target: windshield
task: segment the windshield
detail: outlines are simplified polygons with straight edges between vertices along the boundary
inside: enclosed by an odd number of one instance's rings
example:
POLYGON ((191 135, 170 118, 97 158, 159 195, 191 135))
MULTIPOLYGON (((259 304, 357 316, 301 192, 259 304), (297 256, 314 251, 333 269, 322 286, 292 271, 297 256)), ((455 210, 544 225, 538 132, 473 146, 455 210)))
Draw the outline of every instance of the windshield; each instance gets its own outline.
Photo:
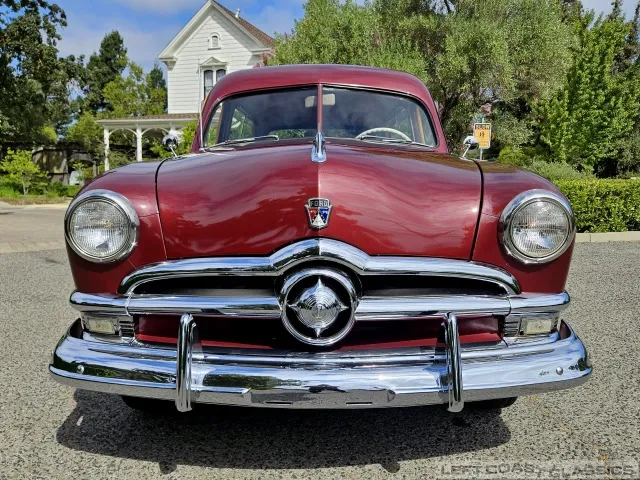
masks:
POLYGON ((359 138, 364 140, 381 141, 385 140, 413 142, 435 147, 435 139, 430 119, 422 106, 414 100, 402 96, 364 90, 359 90, 324 87, 323 92, 323 134, 327 137, 352 138, 359 138))
MULTIPOLYGON (((326 87, 322 88, 322 132, 327 137, 356 139, 369 142, 418 144, 433 147, 436 142, 431 120, 421 103, 403 96, 367 90, 326 87)), ((296 138, 312 138, 317 134, 318 116, 318 87, 302 88, 261 92, 233 97, 220 103, 211 118, 205 134, 205 147, 221 144, 239 144, 260 141, 276 142, 296 138)))
POLYGON ((317 132, 317 86, 303 89, 270 91, 234 97, 220 103, 213 114, 205 136, 205 146, 212 146, 221 143, 245 139, 253 140, 271 136, 271 141, 279 139, 314 137, 317 132))

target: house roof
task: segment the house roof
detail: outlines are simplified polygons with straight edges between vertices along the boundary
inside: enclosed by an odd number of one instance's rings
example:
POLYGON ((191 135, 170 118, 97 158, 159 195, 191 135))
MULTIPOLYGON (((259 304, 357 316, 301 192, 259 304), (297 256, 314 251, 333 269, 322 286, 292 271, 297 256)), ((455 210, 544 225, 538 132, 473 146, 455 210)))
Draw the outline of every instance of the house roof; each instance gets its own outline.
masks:
POLYGON ((258 28, 254 25, 244 19, 240 17, 236 18, 235 14, 225 7, 217 2, 213 1, 212 3, 215 3, 223 10, 253 35, 257 39, 267 47, 272 48, 275 44, 275 40, 270 36, 258 28))
POLYGON ((162 114, 145 116, 133 117, 109 118, 111 119, 98 120, 97 123, 103 123, 113 121, 126 121, 149 120, 192 120, 197 118, 198 114, 196 113, 181 113, 177 114, 162 114))
POLYGON ((112 131, 122 129, 133 131, 138 128, 143 129, 143 133, 149 130, 155 129, 168 130, 178 126, 183 126, 198 119, 198 113, 183 113, 179 114, 165 114, 145 116, 117 118, 97 120, 96 123, 108 130, 112 131))
POLYGON ((257 27, 244 19, 236 16, 233 12, 214 0, 208 0, 202 7, 180 31, 169 43, 158 56, 160 60, 168 61, 172 60, 175 53, 180 47, 192 34, 199 26, 205 17, 212 7, 226 17, 248 36, 256 42, 258 49, 268 49, 273 48, 275 44, 275 40, 257 27))

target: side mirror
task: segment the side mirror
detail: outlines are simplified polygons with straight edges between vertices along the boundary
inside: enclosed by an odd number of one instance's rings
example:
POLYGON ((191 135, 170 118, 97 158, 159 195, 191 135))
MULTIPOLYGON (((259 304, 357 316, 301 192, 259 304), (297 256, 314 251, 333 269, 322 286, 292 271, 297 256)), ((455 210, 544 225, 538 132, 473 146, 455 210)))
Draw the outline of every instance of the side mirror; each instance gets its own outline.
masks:
POLYGON ((164 136, 162 142, 166 149, 167 148, 173 153, 174 157, 178 157, 175 150, 178 146, 179 140, 178 136, 172 133, 168 133, 168 134, 164 136))
POLYGON ((466 148, 461 158, 465 158, 469 151, 473 151, 478 149, 479 147, 479 143, 478 139, 474 136, 467 136, 464 141, 463 144, 466 148))

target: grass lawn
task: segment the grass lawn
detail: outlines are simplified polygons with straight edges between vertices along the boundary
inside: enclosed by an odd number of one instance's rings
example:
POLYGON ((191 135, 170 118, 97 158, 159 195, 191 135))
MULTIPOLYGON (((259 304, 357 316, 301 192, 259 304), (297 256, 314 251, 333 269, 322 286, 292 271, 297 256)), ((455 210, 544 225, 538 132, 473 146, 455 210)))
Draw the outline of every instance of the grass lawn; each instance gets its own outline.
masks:
POLYGON ((69 203, 72 198, 62 197, 54 197, 43 195, 22 195, 17 197, 9 196, 11 197, 4 196, 0 196, 0 201, 12 205, 18 205, 16 206, 29 205, 54 204, 69 203))
POLYGON ((61 184, 53 184, 48 192, 44 193, 42 189, 26 195, 22 195, 20 191, 0 183, 0 202, 18 206, 27 205, 60 204, 69 203, 79 190, 81 186, 64 186, 61 184))

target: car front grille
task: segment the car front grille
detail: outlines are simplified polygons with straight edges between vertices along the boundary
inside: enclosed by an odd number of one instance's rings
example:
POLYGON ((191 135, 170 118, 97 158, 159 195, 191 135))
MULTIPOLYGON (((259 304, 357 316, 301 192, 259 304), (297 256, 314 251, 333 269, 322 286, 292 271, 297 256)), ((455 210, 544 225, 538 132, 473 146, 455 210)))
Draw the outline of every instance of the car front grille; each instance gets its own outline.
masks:
POLYGON ((72 306, 86 314, 126 315, 131 321, 120 320, 120 334, 130 336, 135 329, 138 340, 171 343, 177 336, 177 322, 182 314, 192 314, 196 319, 203 344, 221 348, 225 346, 286 349, 309 348, 296 340, 282 326, 283 311, 288 308, 282 293, 286 280, 303 271, 332 272, 353 284, 355 299, 352 305, 354 326, 333 349, 386 346, 433 345, 440 340, 442 319, 451 312, 459 318, 462 342, 499 340, 502 335, 517 335, 516 317, 518 313, 561 311, 569 302, 566 293, 554 295, 522 294, 515 278, 505 271, 492 266, 466 261, 434 258, 370 256, 354 247, 334 240, 318 238, 306 240, 287 246, 267 257, 216 257, 169 261, 141 268, 122 280, 120 295, 89 295, 77 292, 72 295, 72 306))

